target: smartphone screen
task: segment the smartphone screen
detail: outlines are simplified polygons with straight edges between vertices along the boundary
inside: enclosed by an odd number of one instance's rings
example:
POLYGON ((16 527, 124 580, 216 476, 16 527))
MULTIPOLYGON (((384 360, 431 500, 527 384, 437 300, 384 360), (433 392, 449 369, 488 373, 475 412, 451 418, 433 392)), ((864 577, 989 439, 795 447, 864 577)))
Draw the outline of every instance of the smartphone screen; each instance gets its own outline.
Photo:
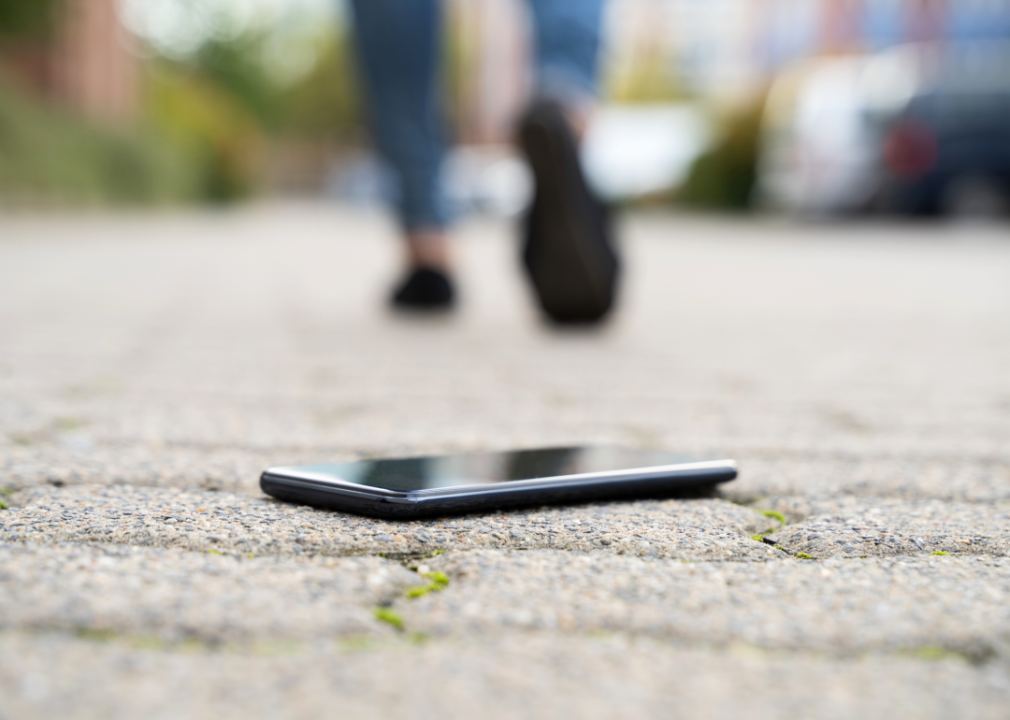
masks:
POLYGON ((569 447, 395 459, 382 459, 303 466, 289 469, 305 473, 398 492, 407 492, 467 485, 477 485, 587 473, 614 471, 699 462, 695 459, 660 451, 595 446, 591 447, 569 447))

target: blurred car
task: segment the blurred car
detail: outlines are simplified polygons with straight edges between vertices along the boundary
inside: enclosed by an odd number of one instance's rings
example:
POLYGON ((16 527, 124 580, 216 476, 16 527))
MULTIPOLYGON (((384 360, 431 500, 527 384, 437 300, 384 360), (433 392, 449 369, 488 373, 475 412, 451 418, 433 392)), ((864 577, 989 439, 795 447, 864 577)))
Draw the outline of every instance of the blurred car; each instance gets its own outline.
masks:
POLYGON ((766 107, 758 165, 758 196, 765 205, 810 215, 839 215, 876 210, 916 215, 1007 216, 1010 207, 1010 43, 976 42, 968 44, 903 46, 875 56, 813 59, 784 73, 773 84, 766 107))

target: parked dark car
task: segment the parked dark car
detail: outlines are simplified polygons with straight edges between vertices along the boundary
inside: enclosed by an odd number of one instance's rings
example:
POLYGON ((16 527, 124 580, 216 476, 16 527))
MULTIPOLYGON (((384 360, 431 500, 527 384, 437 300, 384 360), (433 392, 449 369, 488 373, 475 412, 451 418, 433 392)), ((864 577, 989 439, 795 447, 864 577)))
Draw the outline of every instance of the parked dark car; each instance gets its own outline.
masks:
POLYGON ((883 198, 887 207, 909 214, 975 216, 1005 215, 1010 209, 1010 53, 987 53, 980 47, 950 48, 939 58, 940 64, 932 81, 913 97, 891 125, 885 139, 883 153, 888 179, 883 198))
POLYGON ((768 204, 803 213, 836 215, 872 211, 894 212, 913 215, 1010 216, 1010 44, 999 42, 978 43, 904 46, 875 56, 818 59, 783 74, 772 88, 766 114, 759 170, 759 190, 768 204))

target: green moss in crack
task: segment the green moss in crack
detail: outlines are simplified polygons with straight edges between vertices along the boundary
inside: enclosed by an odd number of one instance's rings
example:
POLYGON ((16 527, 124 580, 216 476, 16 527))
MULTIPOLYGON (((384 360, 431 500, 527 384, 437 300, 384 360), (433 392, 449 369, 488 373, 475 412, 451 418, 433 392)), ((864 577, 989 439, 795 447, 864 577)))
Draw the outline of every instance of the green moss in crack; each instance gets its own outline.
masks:
POLYGON ((429 593, 441 591, 447 587, 449 583, 449 579, 444 573, 438 572, 422 574, 421 576, 429 580, 428 584, 411 588, 405 592, 406 598, 413 599, 421 597, 429 593))
POLYGON ((8 504, 2 500, 0 500, 0 510, 8 510, 9 508, 8 504))
POLYGON ((380 621, 388 624, 392 626, 397 630, 402 632, 404 629, 404 623, 402 617, 395 611, 390 608, 381 606, 375 608, 373 612, 375 618, 380 621))
POLYGON ((812 556, 808 554, 803 552, 800 552, 795 555, 796 559, 812 560, 813 558, 812 556))
POLYGON ((447 551, 443 549, 438 549, 425 554, 418 555, 414 554, 409 554, 400 561, 409 569, 416 572, 422 564, 422 561, 436 557, 445 553, 447 551))
POLYGON ((343 651, 352 652, 358 652, 370 650, 375 646, 374 638, 362 635, 363 636, 349 636, 337 641, 337 647, 343 651))
POLYGON ((758 534, 754 535, 751 535, 750 538, 751 539, 758 542, 763 542, 764 538, 766 534, 758 534))
POLYGON ((786 525, 787 523, 785 516, 780 512, 773 510, 757 510, 760 514, 766 517, 772 518, 776 520, 782 525, 786 525))
POLYGON ((950 552, 940 550, 936 550, 929 554, 935 556, 948 556, 950 552))
POLYGON ((971 662, 971 658, 965 653, 939 646, 923 646, 918 648, 914 648, 909 654, 915 658, 920 660, 932 662, 948 661, 967 662, 971 662))
POLYGON ((116 633, 110 630, 100 630, 88 628, 77 628, 74 635, 83 640, 105 643, 113 641, 119 637, 116 633))

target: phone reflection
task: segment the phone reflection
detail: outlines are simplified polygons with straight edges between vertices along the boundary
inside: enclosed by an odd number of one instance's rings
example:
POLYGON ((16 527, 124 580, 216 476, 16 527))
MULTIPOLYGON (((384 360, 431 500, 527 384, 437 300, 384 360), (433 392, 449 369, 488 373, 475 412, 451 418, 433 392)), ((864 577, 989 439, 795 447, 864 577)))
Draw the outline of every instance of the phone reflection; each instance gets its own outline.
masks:
POLYGON ((402 492, 494 483, 676 464, 690 460, 681 456, 665 452, 636 450, 613 447, 561 447, 511 451, 394 459, 380 459, 322 466, 315 466, 314 470, 348 482, 402 492))

